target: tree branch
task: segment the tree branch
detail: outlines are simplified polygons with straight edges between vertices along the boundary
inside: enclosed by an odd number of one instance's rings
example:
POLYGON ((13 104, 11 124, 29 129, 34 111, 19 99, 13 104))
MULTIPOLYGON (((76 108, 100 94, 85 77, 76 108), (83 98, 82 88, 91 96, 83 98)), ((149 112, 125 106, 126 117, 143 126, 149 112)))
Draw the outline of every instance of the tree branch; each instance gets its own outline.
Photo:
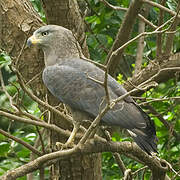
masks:
POLYGON ((69 117, 65 115, 61 112, 59 111, 55 108, 47 103, 44 102, 36 96, 28 89, 26 87, 23 81, 23 77, 22 76, 18 70, 13 68, 13 70, 16 74, 17 76, 22 89, 25 91, 23 92, 26 92, 29 97, 30 97, 39 104, 55 113, 63 119, 72 124, 72 119, 69 117))
POLYGON ((139 148, 135 143, 127 142, 115 142, 97 141, 91 140, 91 141, 84 144, 77 148, 78 146, 68 150, 64 150, 51 153, 42 156, 33 161, 30 162, 20 167, 13 170, 8 171, 6 174, 1 177, 2 180, 13 179, 23 176, 28 173, 32 172, 42 167, 44 163, 54 159, 64 159, 69 158, 74 155, 83 154, 89 154, 103 152, 118 152, 127 156, 131 155, 135 156, 139 159, 145 164, 153 171, 151 172, 157 173, 156 169, 164 175, 168 169, 168 164, 163 160, 148 155, 139 148))
MULTIPOLYGON (((169 13, 170 15, 175 16, 176 14, 177 13, 169 9, 164 6, 152 1, 148 0, 142 0, 142 2, 146 3, 154 7, 156 7, 164 11, 169 13)), ((180 18, 180 15, 176 16, 179 18, 180 18)))
MULTIPOLYGON (((128 11, 127 10, 129 9, 127 8, 120 7, 118 6, 114 6, 110 4, 110 3, 105 0, 101 0, 106 6, 114 10, 128 11)), ((156 26, 148 20, 143 16, 140 14, 138 14, 138 18, 142 21, 147 24, 154 29, 158 28, 156 27, 158 26, 156 26)))
MULTIPOLYGON (((157 40, 156 38, 157 45, 156 56, 157 61, 160 56, 161 58, 162 53, 162 34, 157 34, 157 40)), ((164 12, 161 8, 160 11, 160 13, 158 22, 158 26, 161 26, 163 24, 164 20, 164 12)), ((161 0, 161 5, 164 5, 165 4, 165 0, 161 0)))
POLYGON ((70 132, 68 132, 64 130, 53 124, 49 124, 45 122, 36 121, 20 117, 17 116, 7 112, 0 110, 0 115, 4 116, 8 118, 22 123, 31 124, 37 126, 43 127, 50 130, 58 132, 58 133, 66 136, 66 137, 70 136, 70 132))
MULTIPOLYGON (((171 33, 167 35, 166 41, 166 45, 164 50, 165 56, 169 56, 172 50, 173 46, 173 41, 175 33, 171 33)), ((177 12, 175 17, 173 21, 169 30, 170 31, 175 32, 176 28, 178 25, 180 21, 180 19, 178 17, 180 9, 180 1, 178 1, 177 12)))
MULTIPOLYGON (((137 76, 135 75, 140 72, 143 58, 144 44, 144 36, 143 36, 139 38, 138 43, 137 51, 136 56, 135 67, 133 76, 137 76)), ((138 33, 140 34, 145 32, 145 23, 141 20, 139 20, 138 27, 138 33)), ((143 12, 144 17, 147 17, 149 13, 149 8, 150 7, 146 6, 144 8, 144 14, 143 12)))
MULTIPOLYGON (((176 72, 179 71, 180 63, 179 59, 179 55, 174 56, 176 57, 172 56, 172 60, 168 60, 166 61, 164 60, 160 65, 157 61, 156 63, 152 62, 146 67, 135 77, 133 77, 128 81, 132 82, 130 83, 127 81, 124 85, 125 89, 129 91, 130 90, 134 88, 133 84, 134 85, 137 86, 143 82, 151 78, 155 75, 156 76, 152 79, 156 82, 159 83, 164 82, 173 77, 174 77, 176 72)), ((143 93, 144 92, 140 91, 133 94, 134 95, 139 95, 143 93)))

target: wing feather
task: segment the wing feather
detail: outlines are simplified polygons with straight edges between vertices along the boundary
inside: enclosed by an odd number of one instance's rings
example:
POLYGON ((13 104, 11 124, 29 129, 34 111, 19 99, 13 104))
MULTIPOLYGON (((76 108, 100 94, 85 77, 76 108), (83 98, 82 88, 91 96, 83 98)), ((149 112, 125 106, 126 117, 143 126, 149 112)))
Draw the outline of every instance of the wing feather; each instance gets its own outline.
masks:
MULTIPOLYGON (((60 63, 55 65, 46 67, 43 73, 43 80, 45 84, 52 94, 58 98, 59 100, 73 108, 87 113, 92 117, 96 117, 100 111, 105 105, 105 91, 104 87, 100 84, 92 80, 91 78, 98 79, 96 80, 104 82, 104 71, 97 67, 93 64, 83 60, 79 59, 67 59, 69 60, 64 60, 60 63)), ((115 105, 115 107, 107 112, 104 116, 101 121, 111 126, 118 126, 131 130, 129 131, 134 133, 138 136, 134 138, 137 143, 142 148, 147 152, 152 143, 147 145, 148 138, 154 143, 156 133, 153 121, 143 111, 140 107, 136 105, 132 98, 129 96, 115 105), (145 142, 144 147, 141 143, 145 142), (143 134, 145 134, 145 138, 143 139, 143 134)), ((114 99, 128 92, 110 76, 108 78, 108 86, 110 98, 114 99)), ((151 150, 156 146, 153 143, 153 147, 151 150)))

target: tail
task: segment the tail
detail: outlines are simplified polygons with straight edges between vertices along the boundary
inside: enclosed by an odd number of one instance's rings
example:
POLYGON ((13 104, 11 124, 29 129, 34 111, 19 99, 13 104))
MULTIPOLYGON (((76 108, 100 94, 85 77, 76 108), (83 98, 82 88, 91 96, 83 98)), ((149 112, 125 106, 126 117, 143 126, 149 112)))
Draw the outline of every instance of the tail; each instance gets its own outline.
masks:
POLYGON ((148 115, 144 112, 143 111, 143 115, 147 123, 147 124, 146 128, 142 128, 138 129, 139 128, 129 129, 128 131, 129 133, 140 148, 146 152, 150 155, 152 155, 152 153, 158 153, 157 150, 157 142, 158 140, 156 136, 156 132, 155 128, 154 121, 152 121, 148 115))

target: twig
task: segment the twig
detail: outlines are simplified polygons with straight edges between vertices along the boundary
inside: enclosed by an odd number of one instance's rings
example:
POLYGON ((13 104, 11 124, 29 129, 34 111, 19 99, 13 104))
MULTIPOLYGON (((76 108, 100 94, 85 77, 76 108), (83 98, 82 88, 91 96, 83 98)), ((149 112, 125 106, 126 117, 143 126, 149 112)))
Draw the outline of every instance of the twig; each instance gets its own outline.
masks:
MULTIPOLYGON (((154 7, 156 7, 163 10, 164 11, 169 13, 170 15, 175 16, 176 14, 177 13, 173 11, 155 2, 148 0, 142 0, 142 2, 146 3, 154 7)), ((180 15, 176 16, 179 18, 180 18, 180 15)))
POLYGON ((164 159, 165 162, 169 167, 171 171, 175 173, 175 175, 180 177, 180 174, 174 170, 171 164, 165 160, 164 159))
POLYGON ((130 177, 131 179, 131 169, 127 169, 124 174, 123 180, 129 180, 130 177))
POLYGON ((2 89, 6 95, 10 103, 10 105, 15 111, 19 111, 18 110, 14 104, 13 101, 12 97, 10 96, 6 89, 3 78, 1 68, 0 71, 0 80, 2 88, 2 89))
POLYGON ((133 89, 125 94, 112 101, 111 105, 110 105, 112 109, 114 106, 114 105, 123 99, 130 95, 130 94, 135 92, 139 90, 140 87, 142 89, 140 90, 147 91, 145 90, 150 89, 148 88, 153 86, 153 87, 157 86, 157 83, 153 82, 153 83, 147 84, 148 83, 149 83, 149 80, 146 81, 148 82, 145 81, 147 83, 142 83, 140 85, 139 84, 137 89, 133 89), (147 85, 145 87, 145 84, 147 85))
POLYGON ((177 100, 180 99, 180 97, 176 96, 178 97, 161 98, 143 98, 139 97, 136 99, 150 100, 145 102, 139 103, 139 105, 145 106, 143 105, 149 104, 153 102, 166 101, 176 100, 177 98, 177 100))
POLYGON ((89 62, 94 64, 100 68, 105 71, 106 70, 106 66, 95 61, 93 61, 90 59, 84 57, 80 57, 83 59, 89 62))
POLYGON ((98 125, 98 124, 107 111, 110 109, 109 105, 106 105, 104 109, 99 113, 95 119, 91 124, 87 130, 84 135, 79 142, 78 141, 77 147, 80 147, 84 144, 94 131, 92 130, 95 130, 98 125))
MULTIPOLYGON (((126 170, 126 168, 123 161, 122 160, 119 153, 115 152, 116 153, 112 153, 114 157, 114 158, 116 161, 119 167, 119 168, 122 172, 122 174, 124 174, 126 170)), ((111 136, 109 132, 105 130, 104 131, 105 136, 107 140, 107 141, 111 141, 111 136)))
POLYGON ((143 16, 140 14, 138 14, 138 18, 143 21, 148 25, 154 29, 157 29, 158 26, 154 25, 153 23, 148 20, 143 16))
POLYGON ((104 85, 106 97, 107 104, 110 105, 110 97, 108 87, 108 76, 109 68, 107 64, 107 68, 104 75, 104 85))
POLYGON ((166 30, 159 31, 159 29, 160 29, 166 25, 174 19, 174 17, 172 17, 172 18, 165 22, 162 26, 158 27, 155 31, 149 32, 144 32, 138 35, 124 44, 120 47, 114 51, 112 51, 110 56, 108 57, 107 58, 107 62, 111 61, 110 62, 111 65, 112 63, 112 61, 113 57, 117 56, 119 52, 129 45, 130 44, 136 40, 143 36, 155 34, 161 33, 160 34, 165 32, 168 31, 169 28, 165 29, 166 30))
POLYGON ((102 2, 108 7, 114 9, 114 10, 118 10, 127 11, 127 8, 120 7, 118 6, 114 6, 109 3, 105 0, 99 0, 102 2))
POLYGON ((13 120, 28 124, 31 124, 37 126, 43 127, 47 129, 55 131, 66 136, 67 138, 70 134, 69 130, 68 132, 64 130, 53 124, 49 124, 45 122, 41 122, 28 119, 17 116, 10 113, 8 113, 4 111, 0 110, 0 115, 4 116, 13 120))
POLYGON ((170 132, 171 130, 173 135, 176 139, 177 138, 178 141, 180 139, 180 135, 173 129, 172 129, 170 124, 164 119, 162 115, 155 110, 152 106, 148 105, 149 106, 145 106, 150 110, 150 112, 158 118, 170 132))
POLYGON ((37 117, 29 113, 22 111, 19 109, 19 112, 14 113, 15 115, 24 116, 25 116, 33 120, 41 122, 45 122, 44 121, 37 117))
POLYGON ((148 168, 148 166, 145 166, 141 168, 132 173, 133 176, 136 176, 137 173, 143 170, 148 168))
POLYGON ((37 74, 31 79, 26 83, 26 86, 30 84, 32 82, 39 76, 42 74, 42 70, 41 72, 37 74))
POLYGON ((140 88, 132 83, 130 80, 127 80, 126 83, 128 82, 129 83, 134 87, 132 88, 139 89, 137 90, 142 91, 142 88, 140 88))
POLYGON ((18 70, 14 69, 13 71, 16 73, 20 84, 22 88, 28 95, 29 96, 35 101, 41 105, 47 108, 55 113, 65 120, 70 123, 72 123, 72 118, 68 117, 56 109, 52 106, 46 103, 41 100, 36 96, 29 90, 27 89, 23 81, 23 77, 22 76, 19 72, 18 70))
POLYGON ((177 176, 180 176, 180 170, 176 173, 175 174, 172 178, 172 180, 175 180, 177 176))
MULTIPOLYGON (((114 10, 118 10, 119 12, 119 10, 126 11, 129 9, 127 8, 125 8, 118 6, 111 5, 110 3, 105 0, 99 0, 102 2, 108 7, 114 10)), ((143 21, 154 29, 158 28, 156 27, 158 26, 156 26, 148 20, 143 16, 140 14, 138 14, 138 18, 143 21)))
POLYGON ((26 46, 27 40, 31 31, 33 27, 33 25, 32 25, 29 30, 25 39, 23 43, 23 45, 16 60, 14 63, 15 66, 18 70, 18 64, 21 56, 26 46))
POLYGON ((104 86, 104 82, 103 82, 91 77, 91 76, 88 75, 88 73, 86 73, 88 79, 89 79, 97 83, 97 84, 101 84, 99 85, 104 86))
POLYGON ((1 129, 0 128, 0 133, 5 136, 13 140, 18 143, 23 145, 25 147, 31 151, 35 154, 39 156, 40 156, 43 154, 37 150, 32 146, 24 141, 16 137, 11 135, 5 131, 1 129))
POLYGON ((39 130, 39 129, 36 125, 36 129, 38 133, 39 137, 41 143, 42 149, 43 154, 46 154, 44 143, 41 133, 39 130))

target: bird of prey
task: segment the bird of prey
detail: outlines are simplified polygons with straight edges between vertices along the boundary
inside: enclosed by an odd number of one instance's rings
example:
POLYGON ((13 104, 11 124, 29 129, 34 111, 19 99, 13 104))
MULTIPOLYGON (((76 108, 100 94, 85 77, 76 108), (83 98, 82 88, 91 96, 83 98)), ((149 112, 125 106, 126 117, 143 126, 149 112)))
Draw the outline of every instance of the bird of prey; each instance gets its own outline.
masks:
MULTIPOLYGON (((93 119, 99 114, 101 109, 105 107, 106 101, 105 103, 106 92, 103 86, 92 79, 103 82, 105 76, 105 72, 94 64, 81 58, 79 54, 78 44, 71 31, 60 26, 54 25, 47 25, 41 27, 34 32, 32 36, 28 39, 27 44, 28 46, 32 45, 36 45, 43 50, 44 54, 45 68, 43 72, 43 81, 45 85, 52 94, 62 102, 71 108, 73 117, 75 120, 73 132, 68 140, 69 143, 73 141, 75 135, 79 127, 80 122, 83 118, 90 117, 93 119), (81 113, 82 117, 76 115, 81 113)), ((130 96, 128 96, 119 102, 102 117, 100 123, 110 126, 118 126, 127 130, 139 147, 150 155, 154 152, 157 152, 156 133, 154 122, 150 118, 134 101, 130 96)), ((113 78, 108 74, 107 82, 107 86, 109 93, 110 100, 116 99, 128 92, 113 78)))

